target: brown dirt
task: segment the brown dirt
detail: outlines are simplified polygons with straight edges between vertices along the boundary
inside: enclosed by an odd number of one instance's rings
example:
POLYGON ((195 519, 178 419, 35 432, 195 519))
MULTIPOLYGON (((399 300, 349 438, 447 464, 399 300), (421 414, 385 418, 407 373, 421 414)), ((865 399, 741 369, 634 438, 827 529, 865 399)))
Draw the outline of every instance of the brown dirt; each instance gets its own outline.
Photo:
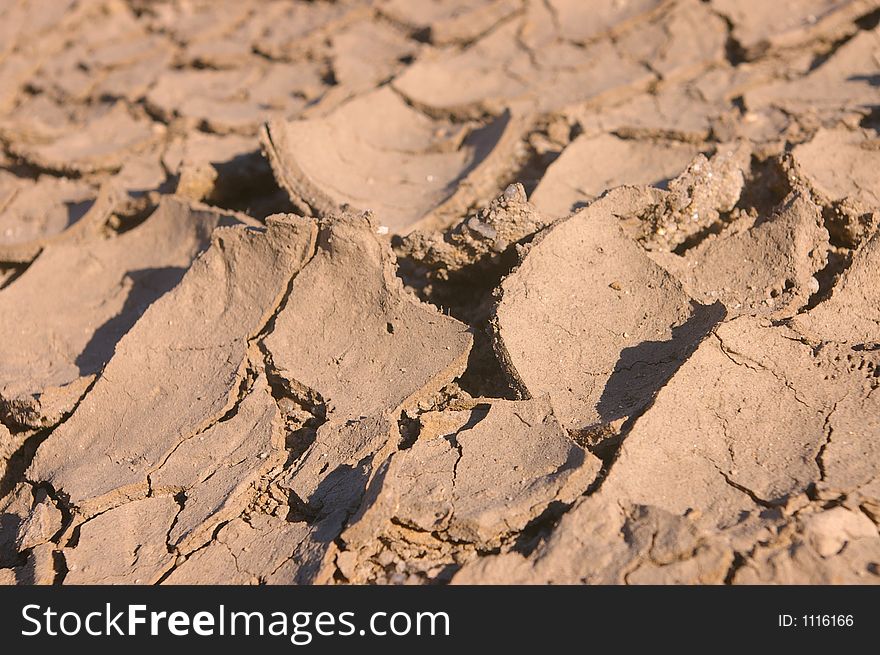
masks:
POLYGON ((873 0, 637 0, 270 0, 63 0, 12 0, 0 7, 0 581, 11 584, 614 583, 641 584, 880 583, 880 137, 878 133, 879 3, 873 0))

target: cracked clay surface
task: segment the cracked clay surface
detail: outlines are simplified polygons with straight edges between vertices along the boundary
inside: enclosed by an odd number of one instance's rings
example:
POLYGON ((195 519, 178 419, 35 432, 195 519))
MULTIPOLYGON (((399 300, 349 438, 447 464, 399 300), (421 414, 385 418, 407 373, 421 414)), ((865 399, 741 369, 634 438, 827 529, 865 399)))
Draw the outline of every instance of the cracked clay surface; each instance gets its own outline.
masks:
POLYGON ((0 582, 8 584, 879 584, 880 567, 880 4, 875 0, 595 0, 65 0, 0 2, 0 582))

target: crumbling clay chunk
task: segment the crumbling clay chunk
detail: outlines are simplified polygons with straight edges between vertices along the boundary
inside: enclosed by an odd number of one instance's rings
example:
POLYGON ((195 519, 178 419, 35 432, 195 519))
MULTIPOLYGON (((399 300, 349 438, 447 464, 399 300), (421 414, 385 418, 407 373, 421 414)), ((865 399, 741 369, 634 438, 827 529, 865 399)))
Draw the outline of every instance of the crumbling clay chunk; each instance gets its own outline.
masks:
POLYGON ((489 267, 501 255, 518 242, 534 234, 551 223, 551 219, 539 211, 527 200, 525 191, 521 184, 511 184, 485 208, 465 218, 441 234, 431 231, 413 231, 402 240, 398 250, 405 256, 443 274, 482 264, 489 267))
POLYGON ((158 209, 141 225, 121 235, 96 235, 47 246, 38 259, 13 285, 0 291, 0 331, 9 336, 0 365, 0 407, 19 425, 37 427, 54 424, 74 406, 90 382, 112 356, 116 344, 153 302, 176 285, 195 257, 207 246, 214 226, 231 220, 214 209, 192 207, 175 198, 165 198, 158 209))
POLYGON ((501 284, 501 295, 494 321, 497 353, 524 393, 533 397, 549 393, 556 414, 570 430, 627 417, 643 408, 720 316, 718 311, 695 304, 677 281, 650 260, 639 245, 624 235, 615 215, 627 192, 612 193, 539 235, 529 247, 519 267, 501 284))
POLYGON ((792 320, 800 331, 818 341, 828 340, 858 344, 875 344, 880 341, 880 289, 876 282, 880 273, 880 231, 855 252, 851 264, 832 291, 831 296, 808 313, 799 315, 792 320))
POLYGON ((193 265, 172 291, 153 304, 116 346, 115 354, 75 414, 42 444, 29 470, 29 479, 50 481, 54 488, 69 495, 70 503, 87 516, 127 498, 142 496, 147 490, 147 478, 183 440, 210 426, 234 405, 247 361, 248 340, 256 336, 279 306, 291 279, 312 254, 315 227, 310 220, 282 216, 271 219, 265 231, 241 226, 215 230, 208 250, 193 265), (75 460, 66 456, 72 449, 80 454, 75 460))
POLYGON ((697 236, 718 222, 721 215, 732 210, 740 198, 745 182, 744 172, 748 166, 751 148, 745 144, 733 145, 722 145, 712 157, 708 158, 701 154, 696 156, 683 172, 668 183, 669 194, 662 194, 662 201, 645 210, 643 218, 643 232, 639 238, 649 249, 670 250, 697 236))
POLYGON ((565 216, 590 202, 607 190, 625 184, 636 184, 662 186, 669 180, 682 172, 698 152, 695 146, 683 143, 622 139, 610 134, 604 134, 591 137, 581 136, 569 145, 558 159, 550 166, 529 200, 540 210, 554 217, 565 216))
POLYGON ((828 235, 823 225, 820 209, 801 193, 795 192, 766 220, 752 223, 748 228, 734 223, 718 236, 710 236, 680 256, 670 253, 656 253, 653 258, 679 279, 693 296, 705 304, 721 300, 731 315, 744 313, 772 315, 778 317, 790 316, 807 303, 818 284, 813 276, 825 263, 825 253, 828 247, 828 235))
POLYGON ((470 130, 441 121, 432 120, 409 106, 390 88, 384 87, 343 105, 326 118, 270 123, 263 135, 264 144, 279 182, 289 193, 293 201, 311 213, 325 215, 340 211, 343 206, 372 211, 394 232, 405 232, 422 223, 464 210, 472 203, 478 193, 494 188, 505 171, 500 164, 511 155, 516 138, 515 123, 508 112, 483 127, 470 130))

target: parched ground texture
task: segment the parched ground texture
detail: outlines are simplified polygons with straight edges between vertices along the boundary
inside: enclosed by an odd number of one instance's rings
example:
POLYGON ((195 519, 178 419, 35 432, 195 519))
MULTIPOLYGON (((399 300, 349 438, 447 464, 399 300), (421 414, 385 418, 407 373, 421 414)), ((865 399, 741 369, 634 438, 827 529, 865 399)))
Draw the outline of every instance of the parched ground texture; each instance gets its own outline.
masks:
POLYGON ((0 0, 0 582, 12 584, 880 583, 880 2, 872 0, 0 0))

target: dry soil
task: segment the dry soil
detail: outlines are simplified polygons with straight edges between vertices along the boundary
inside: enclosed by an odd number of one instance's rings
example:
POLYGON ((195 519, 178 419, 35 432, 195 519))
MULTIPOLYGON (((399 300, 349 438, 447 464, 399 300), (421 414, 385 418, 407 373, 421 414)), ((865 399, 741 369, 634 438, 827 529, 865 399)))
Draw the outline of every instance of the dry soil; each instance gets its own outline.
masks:
POLYGON ((1 0, 0 5, 0 582, 11 584, 156 583, 314 584, 581 583, 880 583, 880 2, 870 0, 1 0))

